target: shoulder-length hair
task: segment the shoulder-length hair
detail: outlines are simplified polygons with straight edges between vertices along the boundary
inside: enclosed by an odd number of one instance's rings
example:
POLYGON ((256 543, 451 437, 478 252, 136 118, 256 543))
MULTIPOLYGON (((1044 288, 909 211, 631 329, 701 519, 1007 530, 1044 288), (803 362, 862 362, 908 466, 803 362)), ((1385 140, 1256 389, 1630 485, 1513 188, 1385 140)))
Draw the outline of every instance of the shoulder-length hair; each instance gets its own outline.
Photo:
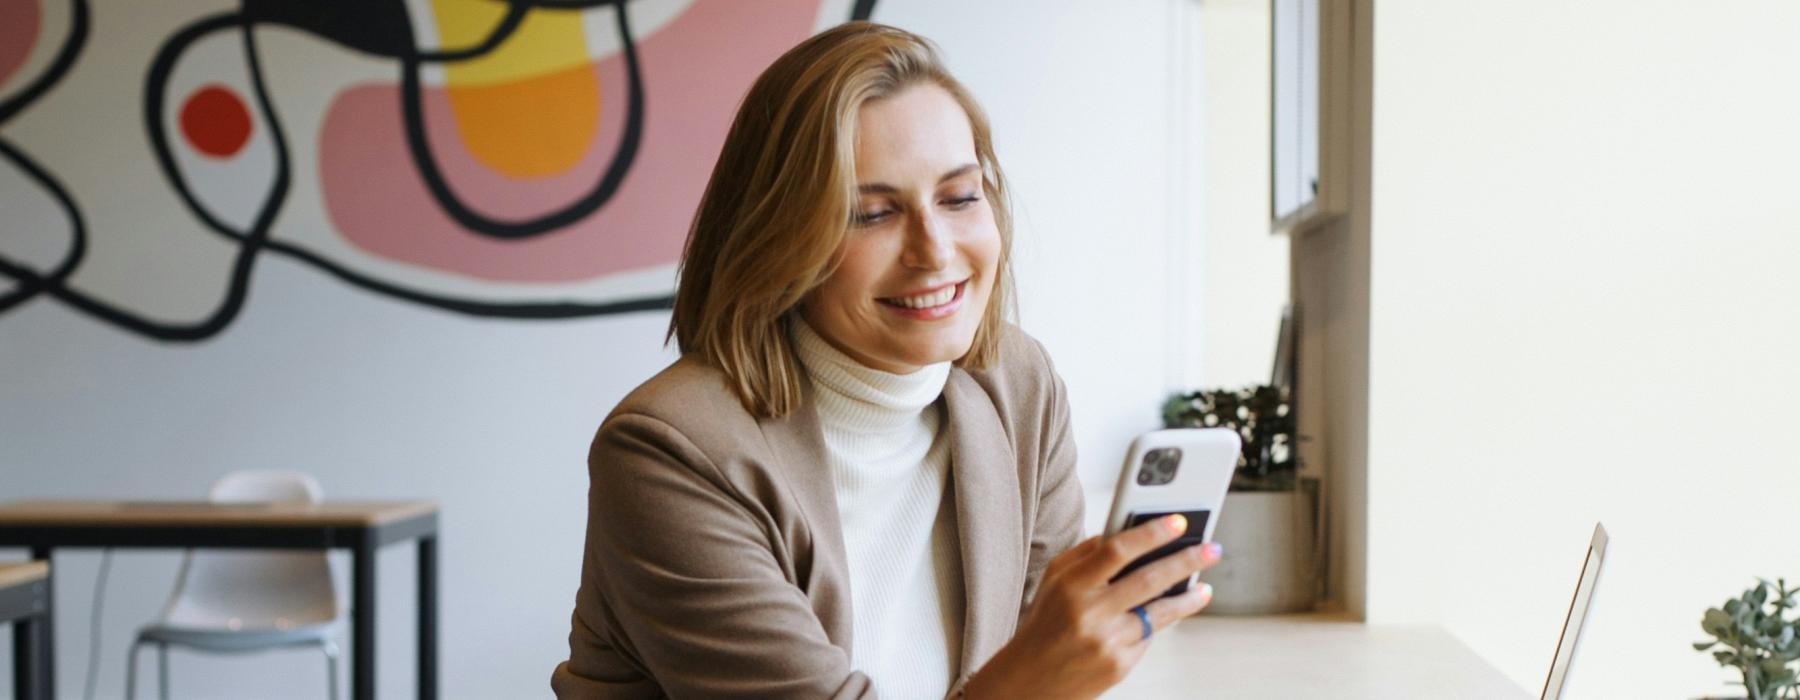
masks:
POLYGON ((1012 222, 1004 177, 994 152, 988 120, 972 96, 945 68, 934 46, 925 38, 890 26, 852 21, 815 35, 782 55, 758 77, 741 104, 704 193, 686 240, 669 332, 684 355, 692 355, 721 369, 748 412, 759 417, 781 417, 800 405, 806 383, 788 332, 802 300, 831 274, 857 200, 855 149, 860 106, 918 84, 936 85, 952 95, 968 116, 983 182, 1002 241, 996 284, 968 353, 957 360, 958 367, 985 368, 996 360, 1001 330, 1012 307, 1010 262, 1012 222))

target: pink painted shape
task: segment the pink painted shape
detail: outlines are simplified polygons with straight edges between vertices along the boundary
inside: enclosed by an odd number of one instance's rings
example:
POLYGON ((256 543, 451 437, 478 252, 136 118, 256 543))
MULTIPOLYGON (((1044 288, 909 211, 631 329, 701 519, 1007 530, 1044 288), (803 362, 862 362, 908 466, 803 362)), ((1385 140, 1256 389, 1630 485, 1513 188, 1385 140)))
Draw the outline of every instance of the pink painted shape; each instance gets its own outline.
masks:
MULTIPOLYGON (((739 100, 765 65, 810 34, 818 0, 747 3, 734 0, 700 0, 680 16, 637 44, 645 91, 643 135, 635 162, 611 200, 594 214, 563 229, 525 240, 501 240, 468 232, 449 218, 429 195, 406 150, 396 85, 363 85, 340 92, 327 113, 319 139, 320 171, 327 213, 340 234, 357 247, 381 257, 497 281, 568 283, 674 262, 739 100)), ((621 55, 602 59, 596 68, 606 100, 600 136, 578 166, 553 178, 523 181, 503 177, 474 161, 448 126, 451 119, 447 97, 439 87, 426 100, 432 148, 454 190, 466 194, 470 206, 496 217, 515 218, 560 207, 588 191, 611 156, 623 117, 624 81, 621 55)))
POLYGON ((41 8, 38 0, 0 0, 0 86, 4 86, 26 62, 38 37, 41 20, 41 8))

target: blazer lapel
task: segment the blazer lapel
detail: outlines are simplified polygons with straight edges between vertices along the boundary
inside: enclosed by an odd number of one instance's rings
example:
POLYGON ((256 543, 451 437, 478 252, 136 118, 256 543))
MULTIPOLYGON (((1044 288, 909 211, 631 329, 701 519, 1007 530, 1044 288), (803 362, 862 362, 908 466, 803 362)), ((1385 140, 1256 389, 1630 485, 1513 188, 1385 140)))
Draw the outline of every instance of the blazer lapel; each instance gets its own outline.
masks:
POLYGON ((779 419, 759 419, 758 423, 770 450, 773 470, 783 475, 792 496, 799 505, 811 535, 811 562, 807 593, 815 605, 828 638, 847 653, 852 649, 853 613, 847 558, 828 455, 809 386, 799 407, 787 416, 779 419))
POLYGON ((944 392, 951 443, 951 480, 963 571, 965 607, 962 654, 962 674, 970 673, 1009 640, 1015 629, 1023 595, 1025 560, 1021 499, 1016 459, 1007 431, 990 397, 968 373, 958 368, 950 373, 944 392))

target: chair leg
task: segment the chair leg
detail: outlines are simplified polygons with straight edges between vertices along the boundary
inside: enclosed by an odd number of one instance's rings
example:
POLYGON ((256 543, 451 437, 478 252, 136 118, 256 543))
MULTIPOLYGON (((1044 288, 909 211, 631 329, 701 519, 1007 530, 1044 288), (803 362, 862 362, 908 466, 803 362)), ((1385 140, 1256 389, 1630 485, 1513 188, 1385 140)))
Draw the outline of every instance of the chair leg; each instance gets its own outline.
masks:
POLYGON ((135 689, 137 666, 137 654, 143 646, 143 640, 139 639, 134 641, 128 653, 127 683, 125 696, 126 700, 135 700, 135 689))
POLYGON ((327 679, 329 696, 329 700, 339 700, 339 692, 337 683, 339 650, 336 644, 332 640, 326 639, 321 641, 321 647, 326 657, 328 672, 327 679))
POLYGON ((159 642, 158 646, 159 668, 159 694, 160 700, 170 700, 168 654, 168 644, 159 642))

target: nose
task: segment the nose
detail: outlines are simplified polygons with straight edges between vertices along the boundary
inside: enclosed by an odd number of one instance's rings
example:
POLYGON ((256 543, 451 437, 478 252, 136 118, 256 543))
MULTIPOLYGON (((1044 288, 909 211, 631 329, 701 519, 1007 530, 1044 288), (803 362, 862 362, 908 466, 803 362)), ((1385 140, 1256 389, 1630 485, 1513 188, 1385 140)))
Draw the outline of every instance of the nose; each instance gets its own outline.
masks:
POLYGON ((948 267, 954 255, 953 237, 935 212, 927 211, 914 218, 908 227, 901 263, 908 267, 925 270, 940 270, 948 267))

